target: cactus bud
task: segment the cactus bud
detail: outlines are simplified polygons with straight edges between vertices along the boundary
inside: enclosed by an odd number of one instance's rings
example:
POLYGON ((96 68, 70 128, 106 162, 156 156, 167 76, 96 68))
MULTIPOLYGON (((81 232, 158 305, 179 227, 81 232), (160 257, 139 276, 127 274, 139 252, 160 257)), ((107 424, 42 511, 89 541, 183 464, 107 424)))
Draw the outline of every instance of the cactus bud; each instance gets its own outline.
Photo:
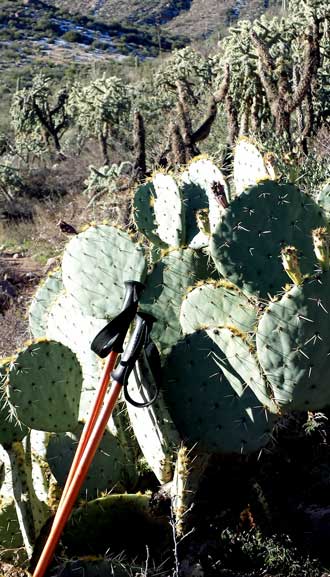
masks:
POLYGON ((314 250, 317 260, 320 265, 322 270, 324 271, 329 269, 330 255, 330 238, 328 230, 324 227, 320 227, 312 231, 314 250))
POLYGON ((228 203, 225 192, 224 185, 219 182, 214 181, 211 186, 213 192, 218 204, 224 208, 228 208, 228 203))
POLYGON ((265 166, 269 175, 270 180, 277 180, 278 178, 278 173, 276 159, 275 155, 271 152, 269 152, 265 154, 263 158, 265 166))
POLYGON ((206 209, 200 209, 196 211, 196 220, 198 228, 201 232, 208 236, 210 235, 209 209, 204 208, 206 209))
POLYGON ((296 285, 301 285, 303 282, 303 276, 300 269, 297 249, 293 246, 285 246, 281 251, 282 258, 282 262, 284 269, 289 276, 296 285))

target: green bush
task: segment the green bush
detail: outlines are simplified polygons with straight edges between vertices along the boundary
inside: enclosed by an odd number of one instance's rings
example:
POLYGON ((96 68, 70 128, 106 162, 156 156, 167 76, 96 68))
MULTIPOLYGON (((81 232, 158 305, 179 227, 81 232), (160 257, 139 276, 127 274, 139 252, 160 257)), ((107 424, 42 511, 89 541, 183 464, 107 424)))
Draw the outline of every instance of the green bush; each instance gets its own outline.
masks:
POLYGON ((68 42, 75 43, 83 43, 84 41, 84 36, 83 36, 78 32, 73 30, 69 30, 62 35, 62 39, 68 42))
POLYGON ((109 47, 108 44, 107 44, 103 42, 98 40, 94 40, 91 45, 91 46, 93 49, 97 49, 106 51, 109 47))

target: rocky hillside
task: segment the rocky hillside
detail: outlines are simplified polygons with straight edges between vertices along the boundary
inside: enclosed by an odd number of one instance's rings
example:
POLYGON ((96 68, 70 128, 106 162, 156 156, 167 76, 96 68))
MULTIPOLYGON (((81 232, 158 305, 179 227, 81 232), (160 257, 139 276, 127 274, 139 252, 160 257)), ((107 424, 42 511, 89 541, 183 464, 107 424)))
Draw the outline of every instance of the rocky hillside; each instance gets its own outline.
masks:
POLYGON ((105 18, 97 14, 94 9, 89 10, 89 3, 82 2, 81 11, 71 12, 64 6, 65 2, 60 2, 59 6, 39 0, 0 0, 0 70, 14 65, 21 66, 37 60, 42 61, 52 60, 57 63, 66 62, 86 62, 110 58, 119 59, 132 55, 142 58, 158 56, 161 44, 162 51, 170 51, 177 47, 182 47, 189 42, 189 38, 182 38, 168 30, 162 31, 161 40, 157 28, 142 22, 105 18))
POLYGON ((139 24, 160 25, 164 28, 191 38, 202 38, 217 30, 222 30, 236 19, 240 17, 249 18, 254 18, 267 9, 275 9, 281 4, 280 0, 47 0, 47 2, 80 14, 93 14, 107 21, 127 21, 139 24))

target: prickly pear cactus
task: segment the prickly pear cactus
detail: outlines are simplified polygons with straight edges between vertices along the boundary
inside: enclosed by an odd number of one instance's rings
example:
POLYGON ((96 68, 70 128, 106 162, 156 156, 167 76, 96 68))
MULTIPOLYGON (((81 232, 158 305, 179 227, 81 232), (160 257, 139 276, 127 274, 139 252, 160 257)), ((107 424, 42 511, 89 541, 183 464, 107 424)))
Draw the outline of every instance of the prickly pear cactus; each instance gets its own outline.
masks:
POLYGON ((199 283, 186 294, 182 303, 180 314, 180 321, 182 329, 185 334, 208 327, 233 326, 246 333, 253 333, 257 322, 257 310, 254 302, 250 299, 236 286, 222 279, 218 281, 209 280, 207 283, 199 283))
POLYGON ((20 352, 11 364, 6 380, 6 389, 9 400, 13 406, 18 417, 26 426, 36 429, 47 431, 63 432, 74 430, 77 424, 81 389, 82 385, 82 373, 80 365, 74 353, 68 348, 57 342, 44 340, 33 343, 20 352))
POLYGON ((268 172, 263 158, 254 142, 243 136, 236 145, 234 153, 233 171, 233 175, 235 191, 236 196, 240 195, 245 190, 263 180, 269 180, 270 176, 268 172))
POLYGON ((46 279, 38 288, 30 307, 29 314, 29 323, 30 329, 34 338, 41 338, 45 336, 47 331, 48 317, 49 311, 53 303, 55 302, 63 288, 62 276, 61 271, 55 271, 49 275, 46 279))
POLYGON ((4 447, 10 447, 14 442, 22 440, 28 432, 28 427, 18 420, 16 412, 13 406, 9 401, 5 388, 5 382, 10 365, 10 360, 4 361, 0 365, 0 444, 4 447))
MULTIPOLYGON (((180 437, 164 401, 162 392, 160 391, 156 401, 151 405, 147 407, 136 407, 128 402, 127 409, 131 424, 143 454, 151 468, 160 482, 165 483, 172 480, 174 463, 173 458, 176 448, 180 442, 180 437)), ((129 383, 128 390, 131 398, 140 403, 146 402, 155 389, 155 385, 154 378, 147 364, 141 356, 134 370, 129 377, 129 383)))
POLYGON ((179 341, 164 362, 164 396, 172 418, 183 439, 190 445, 198 443, 199 451, 231 453, 252 452, 267 444, 272 427, 273 417, 262 406, 250 388, 236 381, 234 388, 224 374, 216 360, 223 355, 216 343, 203 331, 198 331, 179 341))
POLYGON ((329 338, 330 330, 329 312, 330 308, 330 273, 326 272, 318 276, 307 279, 301 286, 294 286, 283 295, 281 299, 271 303, 264 312, 259 322, 256 341, 258 357, 264 372, 273 390, 276 402, 285 410, 319 410, 330 403, 330 394, 328 383, 330 376, 329 338))
POLYGON ((312 229, 325 225, 325 218, 320 207, 310 198, 291 185, 284 185, 269 181, 250 188, 234 199, 227 209, 212 238, 210 245, 211 254, 217 268, 222 275, 248 293, 253 293, 263 298, 276 294, 285 286, 287 279, 282 267, 280 258, 282 246, 293 245, 299 251, 302 273, 312 272, 315 264, 315 258, 310 240, 312 229))
POLYGON ((152 507, 150 495, 143 495, 139 494, 107 495, 83 504, 74 511, 63 533, 62 541, 69 553, 79 554, 83 555, 100 553, 104 556, 104 551, 110 547, 112 551, 120 553, 124 550, 134 555, 145 555, 146 544, 151 555, 156 556, 157 552, 163 552, 171 542, 171 530, 167 517, 154 514, 152 507))
POLYGON ((68 347, 75 353, 82 369, 83 375, 83 389, 82 394, 87 390, 94 390, 98 384, 102 370, 102 365, 98 356, 91 350, 90 345, 97 333, 107 324, 106 320, 93 318, 82 314, 81 310, 73 298, 62 292, 58 297, 49 310, 48 319, 45 335, 47 338, 59 342, 68 347))
POLYGON ((262 370, 259 363, 254 345, 245 333, 242 333, 234 327, 217 327, 219 328, 206 329, 207 334, 217 345, 225 358, 216 358, 229 381, 234 385, 229 374, 228 363, 234 370, 241 381, 242 385, 247 384, 255 395, 261 405, 269 411, 275 414, 280 412, 279 408, 274 399, 275 395, 262 370), (224 366, 224 360, 227 360, 224 366))
POLYGON ((181 538, 189 532, 191 525, 190 514, 199 485, 210 459, 210 455, 206 453, 200 453, 192 448, 189 448, 182 443, 177 452, 175 469, 171 489, 172 509, 174 514, 175 524, 175 530, 177 537, 181 538))
POLYGON ((157 225, 156 232, 160 239, 169 246, 178 247, 185 244, 184 231, 185 224, 184 219, 184 214, 182 194, 174 178, 168 174, 158 173, 152 178, 155 192, 153 208, 157 225))
POLYGON ((152 331, 152 337, 163 352, 169 350, 177 341, 181 334, 181 330, 179 318, 182 299, 188 287, 201 280, 209 277, 208 258, 202 253, 188 248, 170 251, 155 265, 146 282, 146 288, 141 297, 140 306, 143 311, 150 313, 157 319, 152 331))
POLYGON ((111 318, 120 312, 123 299, 123 287, 126 280, 144 281, 147 270, 147 265, 144 255, 143 247, 132 240, 129 234, 109 225, 98 225, 90 228, 74 237, 68 244, 63 256, 62 268, 63 282, 68 295, 77 302, 84 315, 89 315, 100 319, 111 318))
POLYGON ((223 175, 217 166, 209 159, 205 157, 193 159, 188 165, 185 171, 181 174, 180 179, 182 189, 185 208, 186 220, 186 243, 193 248, 201 248, 208 245, 208 238, 200 245, 197 244, 200 233, 200 228, 198 225, 198 213, 204 210, 207 214, 208 226, 205 232, 207 237, 214 231, 226 206, 229 201, 229 191, 223 175), (221 197, 217 192, 220 188, 221 197))
POLYGON ((11 560, 14 549, 23 548, 24 544, 17 516, 14 499, 9 497, 5 498, 0 496, 0 558, 3 560, 11 560))
POLYGON ((153 182, 149 180, 138 187, 135 192, 133 210, 134 208, 134 217, 135 223, 139 231, 143 234, 153 243, 157 246, 165 248, 167 247, 166 243, 161 241, 157 233, 157 224, 154 210, 155 196, 155 190, 153 182))
POLYGON ((136 191, 134 201, 134 216, 137 227, 151 242, 160 247, 181 248, 187 246, 198 249, 208 245, 210 233, 214 230, 224 209, 228 202, 229 197, 228 188, 221 172, 208 158, 197 158, 192 161, 181 174, 173 176, 169 174, 156 173, 152 180, 139 186, 136 191), (204 233, 199 228, 198 213, 205 210, 207 214, 207 224, 204 233), (220 186, 221 194, 215 192, 220 186))
POLYGON ((329 217, 330 213, 330 183, 326 183, 319 192, 316 199, 317 199, 318 204, 323 208, 328 217, 329 217))
POLYGON ((182 192, 173 176, 161 172, 154 175, 151 182, 141 185, 136 191, 134 203, 134 209, 135 221, 140 231, 152 242, 159 246, 169 247, 168 246, 177 248, 186 245, 185 222, 185 213, 182 192))

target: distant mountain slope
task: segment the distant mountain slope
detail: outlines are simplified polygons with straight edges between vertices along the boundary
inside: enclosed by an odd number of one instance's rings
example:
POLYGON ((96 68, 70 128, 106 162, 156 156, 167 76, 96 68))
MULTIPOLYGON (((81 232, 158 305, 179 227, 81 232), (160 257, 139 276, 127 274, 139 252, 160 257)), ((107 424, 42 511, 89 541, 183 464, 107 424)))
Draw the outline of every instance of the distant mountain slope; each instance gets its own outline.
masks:
POLYGON ((139 23, 153 24, 164 23, 171 20, 185 10, 189 9, 193 0, 49 0, 49 4, 54 4, 67 10, 84 14, 91 13, 108 19, 119 20, 129 20, 139 23))
POLYGON ((189 10, 183 11, 176 17, 166 23, 164 28, 176 34, 184 34, 192 38, 197 38, 206 37, 217 30, 222 31, 239 18, 246 18, 253 19, 257 17, 267 9, 269 3, 262 0, 234 0, 230 1, 218 0, 196 0, 191 2, 191 6, 189 10))
POLYGON ((259 15, 270 7, 279 4, 279 0, 46 0, 47 2, 80 14, 93 14, 106 21, 128 21, 140 24, 162 25, 164 28, 191 38, 199 38, 207 36, 218 29, 222 29, 227 26, 238 17, 253 18, 259 15))
MULTIPOLYGON (((160 39, 158 31, 155 27, 137 23, 126 19, 116 20, 102 18, 87 10, 89 3, 82 2, 84 15, 81 10, 74 13, 67 11, 62 1, 60 8, 57 4, 40 0, 0 0, 0 70, 10 67, 15 62, 20 66, 27 64, 33 60, 52 60, 58 62, 74 61, 75 62, 99 60, 103 61, 108 58, 121 59, 135 54, 141 58, 158 56, 160 39)), ((186 38, 180 38, 170 31, 164 30, 161 35, 161 45, 162 51, 169 51, 176 47, 182 47, 190 41, 186 38)))

